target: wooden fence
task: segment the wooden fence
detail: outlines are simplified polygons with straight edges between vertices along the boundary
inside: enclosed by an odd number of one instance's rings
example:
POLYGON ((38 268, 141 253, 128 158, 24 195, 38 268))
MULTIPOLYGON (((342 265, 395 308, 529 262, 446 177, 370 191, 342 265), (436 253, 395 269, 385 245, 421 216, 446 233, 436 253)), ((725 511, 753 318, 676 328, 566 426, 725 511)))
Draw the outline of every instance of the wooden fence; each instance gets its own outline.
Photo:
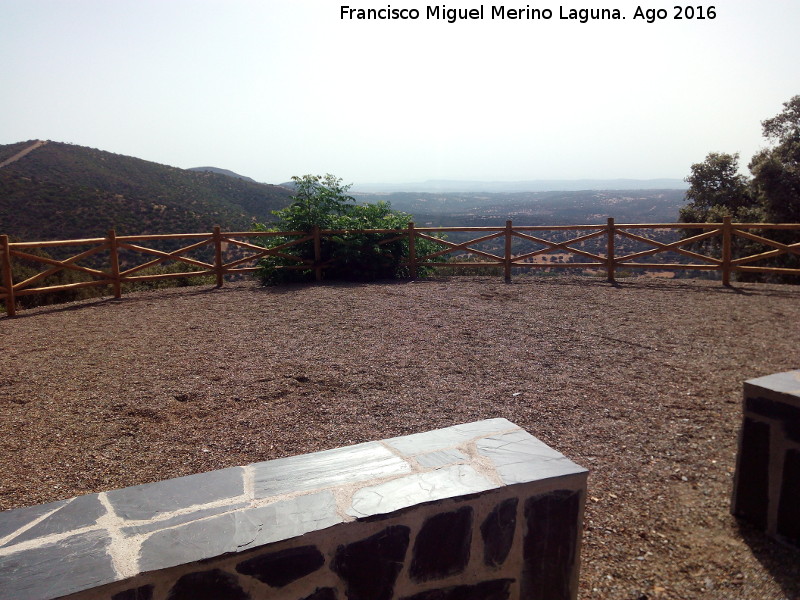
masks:
MULTIPOLYGON (((759 266, 750 264, 786 254, 800 255, 800 242, 784 243, 751 232, 769 230, 800 231, 800 224, 732 223, 729 217, 721 223, 617 224, 610 217, 606 224, 563 226, 515 226, 509 220, 504 227, 417 227, 412 223, 400 230, 375 229, 359 232, 386 235, 381 244, 407 238, 409 249, 406 265, 413 278, 423 266, 446 267, 494 267, 502 271, 506 281, 511 281, 512 269, 573 268, 601 271, 613 283, 618 269, 719 271, 724 285, 729 285, 732 272, 752 272, 800 275, 800 269, 759 266), (735 237, 745 239, 770 249, 734 258, 732 251, 735 237), (686 248, 693 244, 716 237, 721 256, 715 257, 686 248), (669 230, 684 236, 666 243, 634 232, 636 230, 669 230), (690 262, 638 262, 643 258, 667 252, 679 255, 690 262), (575 262, 536 262, 537 257, 556 253, 568 256, 575 262), (439 250, 425 255, 417 251, 419 238, 438 244, 439 250), (619 252, 627 239, 649 248, 624 254, 619 252), (443 234, 477 234, 468 241, 456 242, 443 239, 443 234), (516 254, 512 252, 514 243, 521 241, 538 248, 516 254), (552 232, 569 239, 549 240, 539 232, 552 232), (483 250, 475 246, 492 242, 503 250, 483 250), (599 249, 586 250, 585 243, 592 240, 599 249), (690 236, 685 232, 699 230, 690 236)), ((204 276, 214 277, 217 288, 223 286, 225 277, 257 271, 253 263, 266 256, 282 257, 295 263, 287 267, 313 271, 318 282, 332 262, 321 258, 321 240, 327 236, 343 235, 349 232, 328 230, 273 232, 223 232, 216 226, 212 233, 118 236, 111 229, 105 238, 35 242, 10 242, 8 236, 0 234, 0 300, 4 301, 8 317, 16 315, 16 298, 86 287, 109 287, 115 298, 121 298, 123 285, 146 281, 204 276), (89 280, 57 285, 42 285, 43 280, 62 271, 74 271, 89 276, 89 280), (190 265, 197 270, 175 273, 141 274, 146 270, 169 261, 190 265), (12 266, 15 260, 38 265, 43 270, 20 281, 14 281, 12 266), (315 259, 301 259, 287 252, 291 247, 309 241, 313 242, 315 259), (87 247, 65 259, 47 257, 48 249, 82 248, 87 247), (161 250, 146 246, 145 243, 185 243, 175 250, 161 250), (286 240, 269 248, 252 242, 271 237, 286 240), (123 264, 120 254, 144 256, 144 262, 123 264), (205 249, 206 258, 189 256, 200 249, 205 249), (91 257, 94 267, 77 264, 91 257), (104 266, 98 267, 98 254, 104 266)))

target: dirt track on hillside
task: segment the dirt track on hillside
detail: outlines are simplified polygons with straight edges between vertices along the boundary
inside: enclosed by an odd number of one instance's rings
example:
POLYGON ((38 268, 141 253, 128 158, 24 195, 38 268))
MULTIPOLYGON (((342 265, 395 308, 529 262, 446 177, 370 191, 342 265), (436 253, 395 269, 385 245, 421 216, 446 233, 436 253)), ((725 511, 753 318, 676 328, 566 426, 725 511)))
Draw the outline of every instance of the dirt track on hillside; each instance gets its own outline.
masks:
POLYGON ((508 285, 495 278, 459 278, 371 284, 332 284, 267 289, 245 282, 217 290, 194 288, 172 289, 22 312, 16 319, 0 319, 0 411, 0 508, 5 509, 188 474, 495 417, 507 417, 591 471, 585 525, 580 597, 609 599, 672 598, 800 599, 800 555, 737 523, 728 513, 744 380, 800 367, 800 287, 748 284, 726 288, 712 281, 627 279, 615 287, 598 278, 529 277, 508 285))
POLYGON ((7 166, 19 160, 31 152, 48 143, 47 141, 37 140, 32 144, 8 159, 4 161, 0 162, 0 168, 7 166))

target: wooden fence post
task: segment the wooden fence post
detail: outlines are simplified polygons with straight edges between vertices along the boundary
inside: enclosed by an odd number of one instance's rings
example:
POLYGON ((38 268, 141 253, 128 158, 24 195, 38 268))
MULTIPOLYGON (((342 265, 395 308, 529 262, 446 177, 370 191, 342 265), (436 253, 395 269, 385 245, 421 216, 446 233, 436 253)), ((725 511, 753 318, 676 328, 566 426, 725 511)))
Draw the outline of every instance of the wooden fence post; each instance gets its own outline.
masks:
POLYGON ((414 222, 408 222, 408 227, 409 260, 409 265, 410 275, 412 279, 416 279, 418 274, 415 249, 415 236, 414 229, 415 225, 414 222))
POLYGON ((318 225, 314 225, 312 230, 314 250, 314 262, 315 278, 317 282, 322 280, 321 253, 321 244, 320 229, 318 225))
POLYGON ((220 226, 216 225, 213 229, 213 234, 215 254, 215 259, 214 268, 216 276, 216 287, 219 288, 223 287, 224 281, 224 269, 222 257, 222 247, 221 245, 222 239, 220 226))
POLYGON ((609 283, 615 283, 615 226, 613 217, 609 217, 607 220, 607 279, 609 283))
POLYGON ((121 291, 120 268, 118 247, 115 230, 113 228, 108 230, 108 236, 107 234, 109 248, 111 268, 113 282, 112 282, 114 297, 117 299, 121 298, 121 291))
POLYGON ((0 249, 0 274, 2 274, 2 279, 3 285, 6 289, 6 294, 5 303, 7 316, 12 317, 16 315, 16 307, 14 290, 13 285, 13 276, 11 268, 11 262, 9 240, 8 235, 0 235, 0 244, 2 244, 2 249, 0 249))
POLYGON ((731 222, 732 218, 729 216, 723 216, 722 239, 722 263, 721 267, 722 271, 722 282, 724 286, 730 286, 730 279, 732 255, 732 229, 731 222))
POLYGON ((512 256, 511 252, 512 248, 512 237, 513 225, 511 220, 507 220, 505 230, 505 242, 504 269, 505 283, 511 283, 511 272, 512 256))

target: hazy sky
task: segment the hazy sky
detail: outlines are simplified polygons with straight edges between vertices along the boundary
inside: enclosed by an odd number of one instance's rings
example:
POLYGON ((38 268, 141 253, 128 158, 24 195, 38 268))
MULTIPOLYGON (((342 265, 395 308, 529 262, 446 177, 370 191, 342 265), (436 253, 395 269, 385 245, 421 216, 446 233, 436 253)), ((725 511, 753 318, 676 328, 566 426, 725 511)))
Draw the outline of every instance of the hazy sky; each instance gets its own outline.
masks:
POLYGON ((514 180, 569 178, 683 178, 709 151, 740 152, 744 165, 764 143, 759 122, 780 112, 783 103, 800 92, 800 2, 796 0, 715 0, 716 19, 677 20, 673 2, 642 4, 643 9, 665 8, 666 20, 634 19, 638 3, 615 0, 607 2, 506 4, 457 0, 445 8, 484 8, 483 19, 458 20, 428 19, 425 1, 309 0, 0 0, 0 145, 37 138, 78 144, 184 168, 210 165, 229 169, 265 182, 278 183, 305 173, 334 173, 348 182, 407 182, 431 179, 514 180), (342 20, 340 7, 417 9, 418 20, 342 20), (593 6, 619 10, 625 20, 561 20, 559 12, 593 6), (551 10, 551 19, 491 19, 492 6, 551 10))

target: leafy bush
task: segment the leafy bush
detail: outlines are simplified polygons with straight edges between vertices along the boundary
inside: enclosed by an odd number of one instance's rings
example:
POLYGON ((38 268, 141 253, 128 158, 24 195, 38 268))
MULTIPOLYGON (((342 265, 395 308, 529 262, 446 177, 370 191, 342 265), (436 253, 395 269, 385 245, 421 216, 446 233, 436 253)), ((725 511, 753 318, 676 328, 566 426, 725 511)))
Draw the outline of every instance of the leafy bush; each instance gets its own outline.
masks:
MULTIPOLYGON (((336 232, 320 235, 319 264, 324 266, 325 279, 356 281, 398 278, 410 275, 408 268, 402 264, 409 259, 408 238, 395 239, 398 233, 365 233, 367 229, 405 230, 412 216, 392 209, 388 203, 359 204, 347 193, 351 185, 343 185, 341 179, 329 174, 324 176, 308 175, 293 178, 295 192, 291 206, 272 212, 278 220, 270 226, 255 224, 256 231, 297 231, 311 233, 315 227, 336 232)), ((315 240, 307 240, 281 250, 282 256, 268 256, 261 260, 256 275, 264 285, 314 280, 315 240)), ((264 239, 264 247, 275 248, 298 238, 289 236, 277 236, 264 239)), ((432 252, 434 244, 426 240, 417 239, 415 243, 418 256, 432 252)))

